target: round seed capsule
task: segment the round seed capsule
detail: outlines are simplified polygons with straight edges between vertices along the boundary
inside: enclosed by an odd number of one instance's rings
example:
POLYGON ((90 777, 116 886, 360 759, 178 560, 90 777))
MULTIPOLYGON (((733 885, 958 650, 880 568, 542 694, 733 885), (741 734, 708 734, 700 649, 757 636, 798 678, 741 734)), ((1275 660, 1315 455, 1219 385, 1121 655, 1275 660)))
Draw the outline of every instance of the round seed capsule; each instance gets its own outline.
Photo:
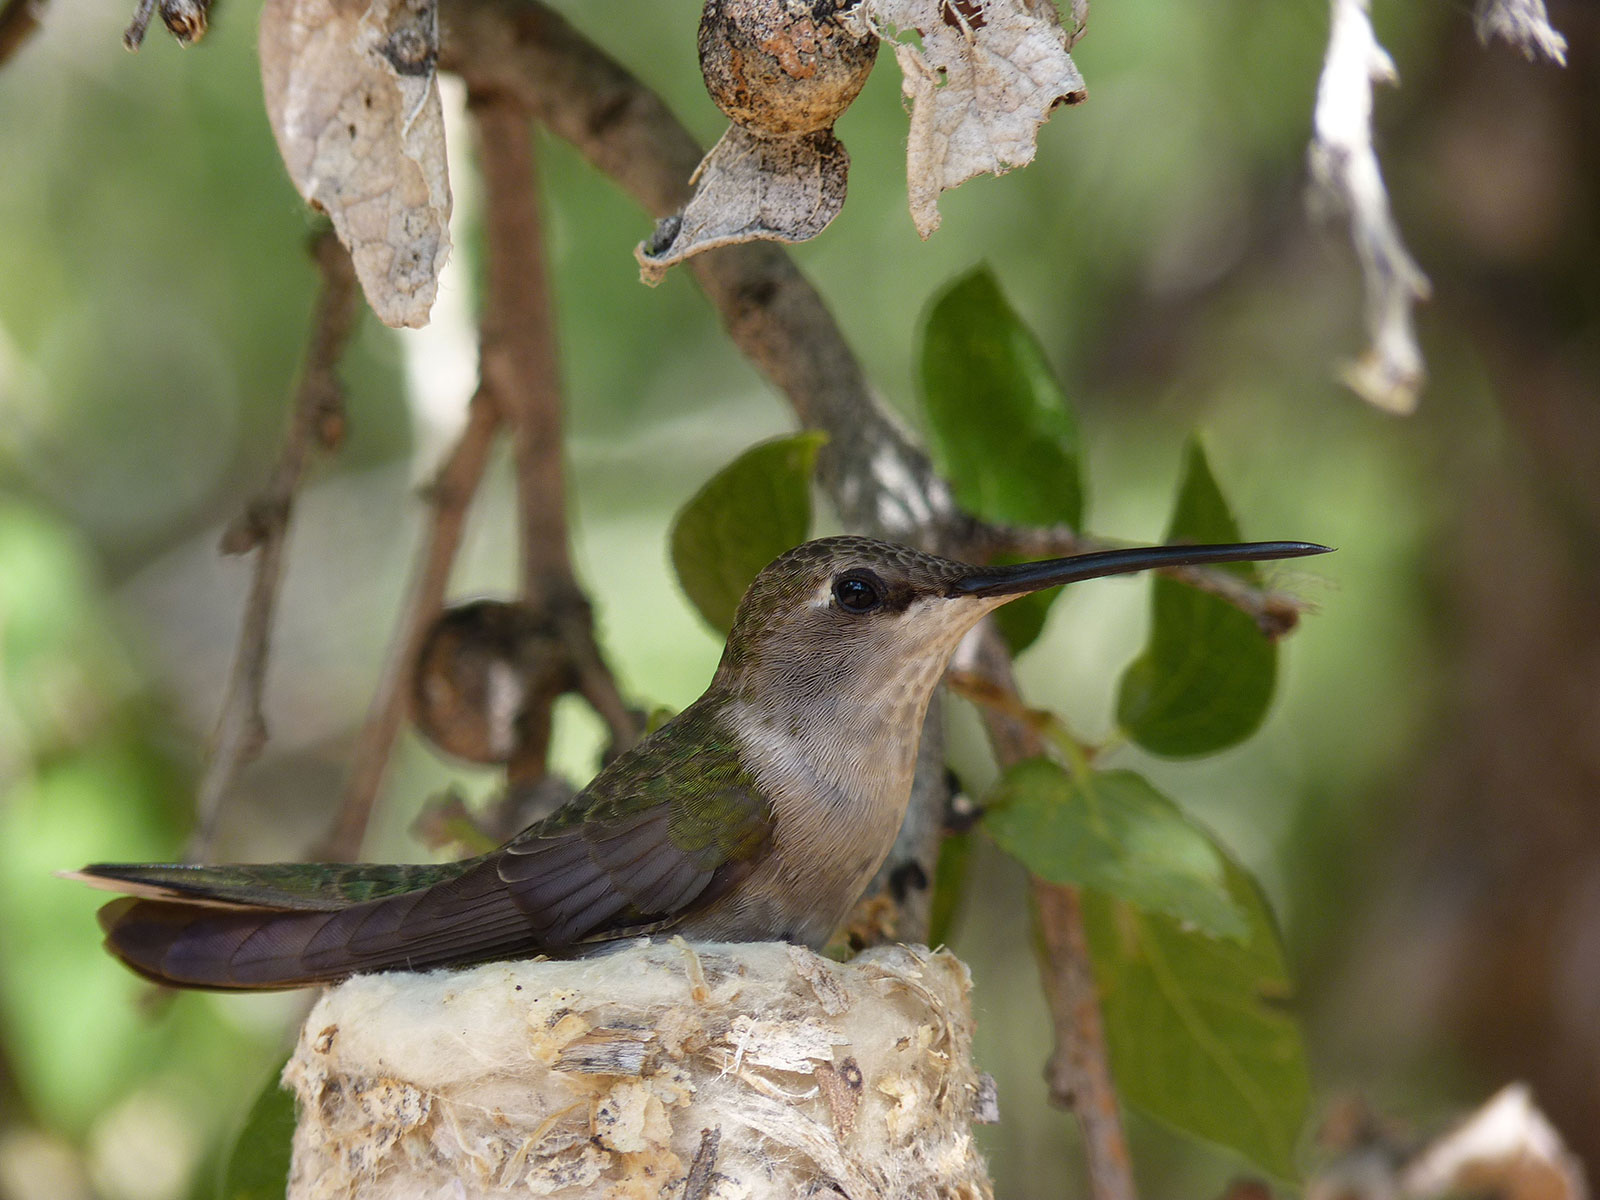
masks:
POLYGON ((699 55, 706 86, 717 106, 735 123, 761 135, 776 136, 800 134, 830 128, 863 87, 876 55, 879 41, 874 35, 856 36, 839 19, 856 6, 858 0, 707 0, 699 29, 699 55))

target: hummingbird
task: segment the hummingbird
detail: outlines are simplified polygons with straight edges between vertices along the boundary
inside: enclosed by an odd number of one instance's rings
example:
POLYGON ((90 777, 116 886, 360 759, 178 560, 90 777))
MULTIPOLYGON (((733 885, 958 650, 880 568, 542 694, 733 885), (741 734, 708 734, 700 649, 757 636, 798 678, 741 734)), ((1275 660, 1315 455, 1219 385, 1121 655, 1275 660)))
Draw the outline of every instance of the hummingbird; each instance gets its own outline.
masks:
POLYGON ((210 990, 262 990, 301 987, 380 970, 434 968, 537 955, 575 957, 613 940, 669 931, 699 940, 781 940, 820 948, 843 921, 891 849, 908 803, 923 716, 958 642, 988 613, 1018 596, 1066 583, 1151 568, 1287 558, 1327 552, 1315 543, 1279 542, 1113 549, 1015 565, 975 566, 862 536, 835 536, 803 543, 763 568, 741 599, 721 660, 704 695, 604 768, 573 800, 490 853, 444 864, 91 864, 73 877, 126 895, 98 911, 108 950, 136 972, 165 985, 210 990))

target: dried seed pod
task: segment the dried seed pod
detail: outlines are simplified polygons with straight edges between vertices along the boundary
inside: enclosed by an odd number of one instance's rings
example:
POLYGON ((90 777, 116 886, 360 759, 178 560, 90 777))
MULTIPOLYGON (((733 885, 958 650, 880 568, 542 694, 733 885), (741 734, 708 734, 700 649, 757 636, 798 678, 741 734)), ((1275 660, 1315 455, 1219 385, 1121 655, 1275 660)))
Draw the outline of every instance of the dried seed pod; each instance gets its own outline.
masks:
POLYGON ((703 76, 712 99, 733 122, 763 136, 781 136, 829 129, 863 87, 877 53, 878 37, 853 33, 840 18, 856 6, 857 0, 707 0, 699 28, 698 47, 703 76))
POLYGON ((533 741, 540 752, 548 737, 550 705, 573 682, 573 673, 560 639, 525 606, 501 601, 481 600, 451 607, 441 615, 423 638, 413 674, 412 715, 418 730, 443 751, 472 762, 500 765, 533 741))

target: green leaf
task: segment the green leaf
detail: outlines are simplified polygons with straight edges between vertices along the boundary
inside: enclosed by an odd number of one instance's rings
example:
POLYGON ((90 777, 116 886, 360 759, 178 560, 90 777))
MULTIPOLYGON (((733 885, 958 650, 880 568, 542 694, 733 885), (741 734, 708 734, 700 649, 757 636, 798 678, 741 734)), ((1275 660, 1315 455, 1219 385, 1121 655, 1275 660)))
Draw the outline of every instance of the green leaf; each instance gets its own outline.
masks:
POLYGON ((996 843, 1048 882, 1098 888, 1149 911, 1162 913, 1212 935, 1242 940, 1249 931, 1246 914, 1234 900, 1226 883, 1227 861, 1208 834, 1138 774, 1128 771, 1088 772, 1076 777, 1045 758, 1021 761, 1006 771, 988 802, 983 826, 996 843))
POLYGON ((676 516, 670 536, 672 562, 685 592, 707 622, 724 634, 730 630, 739 599, 756 575, 775 557, 807 539, 812 513, 810 484, 817 453, 828 438, 822 433, 806 432, 762 443, 745 452, 706 483, 676 516))
POLYGON ((1292 1181, 1296 1176, 1295 1150, 1310 1106, 1309 1072, 1297 1023, 1283 1007, 1291 990, 1273 919, 1253 880, 1231 861, 1228 865, 1228 888, 1247 916, 1251 933, 1244 943, 1214 939, 1095 890, 1082 893, 1085 922, 1100 993, 1112 1065, 1120 1093, 1127 1102, 1177 1129, 1235 1150, 1269 1172, 1292 1181))
POLYGON ((292 1140, 296 1124, 295 1100, 292 1094, 281 1086, 280 1079, 284 1063, 279 1063, 258 1094, 230 1151, 224 1166, 217 1195, 219 1200, 281 1200, 287 1188, 290 1169, 292 1140))
MULTIPOLYGON (((1117 708, 1118 721, 1136 743, 1155 754, 1172 758, 1211 754, 1246 739, 1264 721, 1276 684, 1277 647, 1260 632, 1253 619, 1224 599, 1159 575, 1152 582, 1152 619, 1147 646, 1123 674, 1117 708)), ((1238 525, 1211 472, 1199 442, 1191 441, 1187 450, 1184 476, 1167 536, 1168 542, 1232 542, 1241 540, 1238 525)), ((1254 585, 1260 581, 1255 564, 1240 563, 1212 569, 1232 571, 1254 585)))
MULTIPOLYGON (((990 270, 981 267, 957 280, 937 298, 921 330, 921 390, 932 456, 963 507, 982 518, 998 522, 1079 527, 1084 511, 1084 491, 1077 420, 1038 341, 1007 302, 990 270)), ((1015 653, 1035 640, 1059 588, 1013 601, 995 616, 1015 653)))

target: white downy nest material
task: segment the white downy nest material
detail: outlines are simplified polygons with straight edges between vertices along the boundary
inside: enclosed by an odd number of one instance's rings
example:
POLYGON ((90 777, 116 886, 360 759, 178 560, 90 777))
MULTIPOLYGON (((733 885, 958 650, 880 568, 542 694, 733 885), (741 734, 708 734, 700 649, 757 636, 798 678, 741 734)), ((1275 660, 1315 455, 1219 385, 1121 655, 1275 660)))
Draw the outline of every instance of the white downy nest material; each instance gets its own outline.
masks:
POLYGON ((389 326, 426 325, 450 245, 448 222, 451 209, 442 112, 435 72, 439 34, 434 0, 266 0, 260 19, 259 52, 267 111, 285 166, 305 201, 326 212, 351 255, 358 279, 374 312, 389 326))
POLYGON ((992 1191, 969 1129, 975 1112, 992 1113, 992 1097, 971 1066, 970 978, 963 963, 947 953, 901 946, 875 948, 844 966, 782 943, 689 945, 674 941, 631 943, 611 953, 576 961, 496 963, 464 971, 360 976, 326 993, 311 1012, 283 1078, 300 1103, 288 1200, 396 1200, 418 1197, 604 1197, 608 1200, 761 1200, 835 1189, 846 1197, 986 1199, 992 1191))

